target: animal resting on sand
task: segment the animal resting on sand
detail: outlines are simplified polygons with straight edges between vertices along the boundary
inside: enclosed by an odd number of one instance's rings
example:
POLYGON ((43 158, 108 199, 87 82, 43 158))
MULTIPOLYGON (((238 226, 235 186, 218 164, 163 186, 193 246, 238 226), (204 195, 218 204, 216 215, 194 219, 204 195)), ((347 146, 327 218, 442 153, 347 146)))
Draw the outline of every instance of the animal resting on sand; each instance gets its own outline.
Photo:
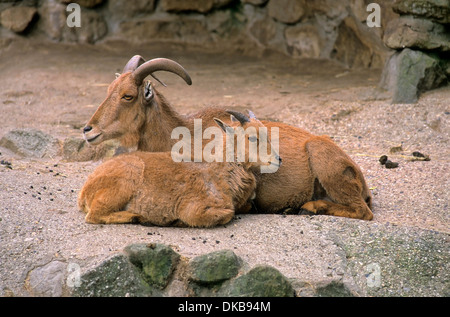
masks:
POLYGON ((235 146, 233 161, 211 162, 174 162, 170 152, 135 152, 118 156, 100 165, 88 178, 79 195, 78 203, 81 210, 87 213, 86 223, 137 223, 164 226, 174 225, 196 227, 209 227, 226 224, 232 219, 236 211, 243 213, 251 210, 251 200, 255 197, 256 181, 253 171, 262 165, 280 165, 281 159, 271 146, 269 160, 261 160, 259 155, 250 161, 249 145, 245 147, 245 160, 241 162, 237 160, 237 138, 244 138, 249 143, 260 143, 259 130, 256 128, 256 135, 247 134, 244 130, 250 127, 258 128, 264 126, 255 118, 249 118, 239 113, 233 112, 243 129, 232 128, 218 118, 214 121, 225 131, 224 148, 228 138, 232 138, 235 146))
MULTIPOLYGON (((269 131, 276 126, 279 130, 279 154, 283 159, 283 164, 276 173, 254 173, 257 180, 256 196, 254 204, 258 212, 270 213, 283 211, 287 209, 298 210, 302 209, 315 213, 369 220, 373 219, 371 194, 361 171, 354 161, 327 136, 315 136, 300 128, 277 122, 260 120, 269 131)), ((155 88, 153 83, 144 79, 149 75, 154 76, 153 72, 162 71, 172 72, 183 78, 187 84, 191 85, 191 79, 184 68, 173 60, 158 58, 147 61, 137 54, 130 59, 120 75, 109 86, 106 98, 83 129, 84 136, 87 142, 94 145, 113 138, 119 139, 124 147, 136 147, 140 151, 153 152, 170 151, 177 140, 171 139, 171 132, 178 127, 186 127, 194 134, 194 119, 202 119, 202 129, 215 125, 214 117, 229 123, 229 116, 225 109, 210 107, 188 116, 179 114, 155 88)))

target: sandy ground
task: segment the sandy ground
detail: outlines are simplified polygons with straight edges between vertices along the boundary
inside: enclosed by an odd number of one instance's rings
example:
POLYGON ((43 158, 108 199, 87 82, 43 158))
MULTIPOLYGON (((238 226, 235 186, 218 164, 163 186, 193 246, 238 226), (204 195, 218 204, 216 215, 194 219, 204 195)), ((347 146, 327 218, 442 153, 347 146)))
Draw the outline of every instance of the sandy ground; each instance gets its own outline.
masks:
MULTIPOLYGON (((318 134, 328 134, 361 166, 374 197, 374 219, 369 226, 391 224, 450 233, 449 193, 449 152, 450 86, 425 93, 415 105, 391 105, 376 88, 381 70, 348 70, 335 63, 323 60, 292 60, 278 56, 253 57, 201 52, 194 48, 188 50, 176 45, 161 44, 131 47, 122 43, 107 43, 95 46, 55 45, 16 42, 0 52, 0 137, 15 128, 33 127, 46 132, 62 140, 68 136, 76 136, 106 95, 106 88, 132 55, 139 54, 146 58, 165 57, 175 59, 187 69, 193 80, 193 86, 188 86, 175 75, 161 73, 160 78, 169 86, 158 88, 180 112, 187 113, 212 105, 253 110, 258 117, 283 121, 318 134), (399 163, 399 168, 386 169, 377 162, 381 155, 388 155, 390 159, 399 163), (414 150, 429 155, 431 161, 409 161, 414 150), (391 154, 391 149, 401 147, 402 151, 391 154)), ((209 229, 190 229, 147 227, 132 225, 99 226, 84 224, 84 216, 76 207, 77 195, 87 176, 100 162, 66 162, 59 156, 51 158, 22 158, 1 147, 0 159, 10 162, 13 169, 0 165, 0 257, 3 288, 16 295, 28 294, 21 287, 29 270, 52 259, 62 259, 84 263, 119 250, 129 243, 147 241, 173 244, 184 256, 192 256, 223 248, 231 248, 250 263, 260 262, 272 264, 291 278, 298 273, 298 267, 307 267, 300 254, 292 256, 299 247, 305 248, 318 238, 315 221, 324 218, 327 224, 347 222, 351 224, 361 221, 320 216, 245 215, 223 228, 209 229)), ((324 243, 322 250, 325 257, 334 246, 324 243)), ((326 269, 313 272, 303 270, 301 274, 328 274, 326 269)))

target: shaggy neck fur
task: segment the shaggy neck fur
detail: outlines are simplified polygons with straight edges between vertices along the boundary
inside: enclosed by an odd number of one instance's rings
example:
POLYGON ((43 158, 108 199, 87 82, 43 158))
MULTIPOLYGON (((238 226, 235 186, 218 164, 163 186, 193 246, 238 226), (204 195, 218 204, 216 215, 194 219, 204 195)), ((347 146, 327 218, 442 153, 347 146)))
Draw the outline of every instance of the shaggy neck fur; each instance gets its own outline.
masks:
POLYGON ((145 109, 145 120, 143 124, 138 144, 138 150, 153 152, 157 152, 170 151, 173 143, 167 140, 171 140, 171 134, 174 128, 187 125, 185 118, 176 112, 161 94, 154 90, 155 96, 153 101, 145 109))
POLYGON ((221 163, 229 165, 226 171, 227 177, 226 179, 231 193, 231 197, 233 197, 233 203, 235 206, 236 210, 245 205, 253 194, 256 188, 256 180, 254 175, 248 171, 248 167, 242 164, 234 163, 221 163))

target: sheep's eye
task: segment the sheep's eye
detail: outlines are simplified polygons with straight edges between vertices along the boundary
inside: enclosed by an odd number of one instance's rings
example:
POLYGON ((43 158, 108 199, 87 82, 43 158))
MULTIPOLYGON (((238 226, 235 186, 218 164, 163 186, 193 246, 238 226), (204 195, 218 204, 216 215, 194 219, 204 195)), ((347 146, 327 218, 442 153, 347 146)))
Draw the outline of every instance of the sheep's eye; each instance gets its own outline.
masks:
POLYGON ((256 142, 257 141, 257 137, 255 136, 249 136, 249 141, 252 142, 256 142))
POLYGON ((133 96, 129 95, 125 95, 121 98, 126 100, 128 101, 131 101, 133 98, 133 96))

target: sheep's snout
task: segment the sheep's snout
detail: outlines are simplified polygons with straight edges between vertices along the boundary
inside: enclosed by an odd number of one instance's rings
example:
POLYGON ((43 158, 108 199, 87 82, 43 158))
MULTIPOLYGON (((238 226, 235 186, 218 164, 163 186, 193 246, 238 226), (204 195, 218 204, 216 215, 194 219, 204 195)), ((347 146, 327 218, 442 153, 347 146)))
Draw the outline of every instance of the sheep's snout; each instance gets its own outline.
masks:
POLYGON ((99 138, 101 134, 100 132, 95 132, 91 126, 88 125, 83 128, 83 136, 84 140, 91 144, 98 143, 100 142, 98 142, 100 138, 99 138))

